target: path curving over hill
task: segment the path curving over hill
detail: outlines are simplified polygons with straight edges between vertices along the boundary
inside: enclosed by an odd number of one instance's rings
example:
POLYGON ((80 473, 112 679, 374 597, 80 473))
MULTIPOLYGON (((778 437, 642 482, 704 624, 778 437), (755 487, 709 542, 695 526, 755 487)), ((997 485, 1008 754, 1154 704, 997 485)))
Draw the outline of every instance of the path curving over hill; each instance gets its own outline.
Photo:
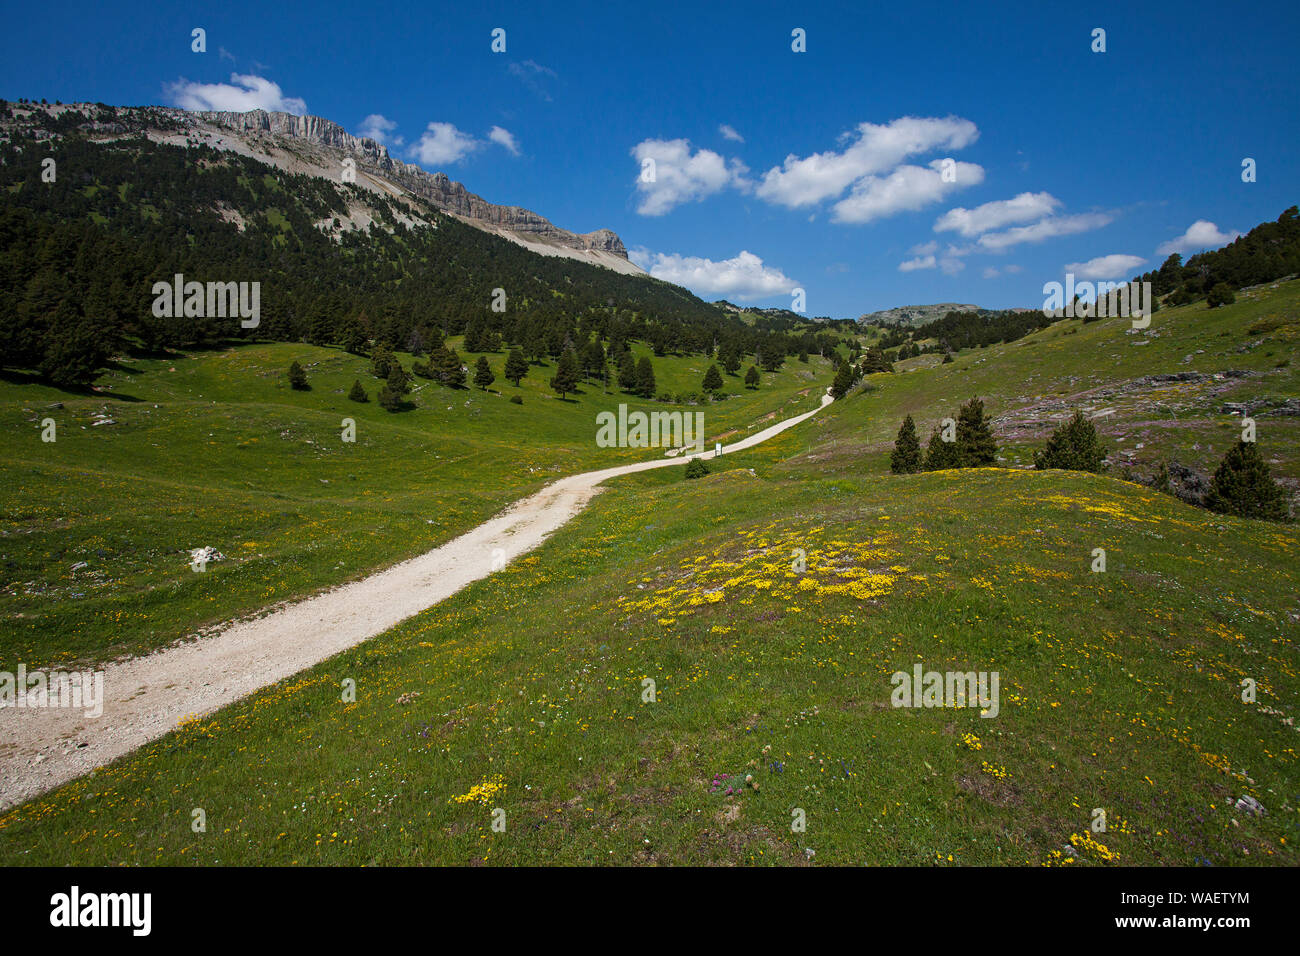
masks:
MULTIPOLYGON (((560 479, 466 533, 433 550, 365 578, 237 624, 213 636, 104 666, 103 715, 90 720, 78 709, 0 708, 0 809, 28 800, 112 761, 174 729, 181 720, 210 713, 360 643, 433 606, 538 545, 582 510, 608 478, 686 463, 688 455, 589 472, 560 479)), ((751 448, 810 418, 833 400, 827 393, 818 409, 787 419, 723 448, 723 454, 751 448)), ((695 457, 713 458, 714 450, 695 457)))

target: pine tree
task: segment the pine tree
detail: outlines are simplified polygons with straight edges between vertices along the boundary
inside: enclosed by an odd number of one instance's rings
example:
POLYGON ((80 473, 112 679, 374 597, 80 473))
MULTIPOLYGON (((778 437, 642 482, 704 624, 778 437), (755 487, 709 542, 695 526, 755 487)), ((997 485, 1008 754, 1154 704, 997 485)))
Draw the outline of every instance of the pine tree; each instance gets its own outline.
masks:
POLYGON ((528 362, 520 349, 512 349, 506 360, 504 372, 505 378, 518 386, 529 370, 528 362))
POLYGON ((295 360, 290 365, 288 371, 288 379, 292 389, 297 390, 309 390, 309 386, 306 374, 300 364, 295 360))
POLYGON ((454 349, 447 349, 448 358, 446 367, 444 384, 452 388, 462 388, 466 386, 467 373, 462 360, 454 349))
POLYGON ((745 376, 744 382, 747 387, 753 388, 757 388, 761 381, 761 376, 756 366, 751 365, 745 376))
POLYGON ((742 364, 742 362, 739 350, 733 347, 727 347, 720 349, 719 357, 727 374, 737 374, 742 364))
POLYGON ((599 341, 593 339, 583 347, 581 358, 582 371, 585 377, 599 378, 605 365, 605 352, 599 341))
POLYGON ((625 391, 635 392, 637 385, 637 369, 635 360, 630 350, 625 350, 620 354, 618 369, 618 386, 625 391))
POLYGON ((400 397, 410 392, 410 377, 398 361, 394 360, 391 365, 386 382, 389 390, 400 397))
POLYGON ((907 474, 919 472, 922 468, 922 453, 912 415, 908 414, 900 427, 891 457, 891 472, 898 474, 907 474))
POLYGON ((837 400, 843 398, 852 386, 854 379, 854 374, 848 362, 841 362, 836 372, 831 388, 831 396, 837 400))
POLYGON ((372 352, 371 359, 372 374, 378 378, 386 379, 395 360, 391 347, 386 341, 382 341, 375 346, 372 352))
POLYGON ((943 441, 940 429, 936 428, 930 438, 927 449, 924 464, 924 471, 937 471, 961 467, 955 441, 951 442, 943 441))
POLYGON ((1212 479, 1205 500, 1206 507, 1218 513, 1277 521, 1290 521, 1290 511, 1285 490, 1272 479, 1268 465, 1260 454, 1254 442, 1239 441, 1225 456, 1212 479))
POLYGON ((982 467, 992 465, 996 462, 996 443, 988 423, 984 417, 983 401, 972 398, 959 412, 956 431, 956 447, 958 467, 982 467))
POLYGON ((466 377, 460 358, 454 349, 448 349, 444 347, 432 353, 429 362, 431 370, 434 376, 441 385, 451 388, 459 388, 464 386, 466 377))
POLYGON ((1094 472, 1102 472, 1106 453, 1100 442, 1093 424, 1083 416, 1082 411, 1077 411, 1067 423, 1057 427, 1049 438, 1044 450, 1034 455, 1034 465, 1037 470, 1059 469, 1094 472))
POLYGON ((656 381, 652 365, 648 357, 643 356, 636 364, 636 394, 643 398, 650 399, 655 397, 656 387, 656 381))
POLYGON ((483 351, 482 346, 480 324, 476 321, 472 321, 467 325, 464 336, 463 345, 467 352, 476 352, 483 351))
POLYGON ((358 318, 349 314, 343 318, 335 336, 338 345, 347 352, 353 354, 361 354, 365 348, 366 340, 365 332, 358 318))
POLYGON ((704 391, 711 393, 715 393, 722 390, 724 383, 716 365, 711 364, 704 377, 702 385, 704 391))
POLYGON ((348 394, 348 399, 355 402, 364 403, 368 402, 368 395, 359 380, 355 380, 348 394))
POLYGON ((480 356, 477 362, 475 371, 474 384, 480 388, 485 390, 496 380, 486 356, 480 356))
POLYGON ((567 348, 562 352, 558 361, 555 375, 551 379, 549 385, 563 399, 567 394, 576 390, 579 380, 578 363, 573 348, 567 348))
POLYGON ((411 331, 407 339, 406 351, 414 356, 420 356, 424 353, 425 344, 423 336, 418 327, 414 327, 411 331))

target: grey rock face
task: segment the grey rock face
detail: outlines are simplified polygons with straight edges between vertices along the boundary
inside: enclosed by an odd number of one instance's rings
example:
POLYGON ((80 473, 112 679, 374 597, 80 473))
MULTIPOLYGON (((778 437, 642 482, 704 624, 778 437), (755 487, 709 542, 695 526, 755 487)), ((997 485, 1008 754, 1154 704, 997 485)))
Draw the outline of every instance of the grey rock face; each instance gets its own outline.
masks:
POLYGON ((243 134, 258 133, 294 138, 341 150, 356 159, 358 170, 375 173, 398 184, 442 210, 485 225, 575 249, 603 251, 627 259, 627 252, 619 237, 609 229, 601 229, 585 234, 576 234, 557 227, 540 215, 521 207, 495 205, 468 191, 463 184, 453 181, 444 172, 429 173, 417 166, 392 158, 386 147, 369 138, 354 136, 335 123, 321 117, 255 110, 247 112, 201 112, 190 114, 209 124, 226 128, 243 134))

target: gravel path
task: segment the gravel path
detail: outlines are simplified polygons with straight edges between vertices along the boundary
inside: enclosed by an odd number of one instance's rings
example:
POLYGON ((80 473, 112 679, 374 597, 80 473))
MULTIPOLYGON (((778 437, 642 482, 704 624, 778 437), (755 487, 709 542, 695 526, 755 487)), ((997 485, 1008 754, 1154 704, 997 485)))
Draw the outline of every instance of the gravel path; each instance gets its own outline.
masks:
MULTIPOLYGON (((641 471, 684 464, 688 456, 631 464, 562 478, 463 535, 431 551, 370 576, 228 628, 217 635, 104 666, 103 715, 89 720, 80 709, 0 707, 0 809, 20 803, 106 764, 173 730, 181 720, 210 713, 385 631, 442 600, 533 548, 577 514, 610 478, 641 471)), ((816 414, 821 408, 781 422, 724 448, 724 454, 752 447, 816 414)), ((697 457, 714 458, 713 450, 697 457)), ((821 409, 832 400, 825 394, 821 409)))

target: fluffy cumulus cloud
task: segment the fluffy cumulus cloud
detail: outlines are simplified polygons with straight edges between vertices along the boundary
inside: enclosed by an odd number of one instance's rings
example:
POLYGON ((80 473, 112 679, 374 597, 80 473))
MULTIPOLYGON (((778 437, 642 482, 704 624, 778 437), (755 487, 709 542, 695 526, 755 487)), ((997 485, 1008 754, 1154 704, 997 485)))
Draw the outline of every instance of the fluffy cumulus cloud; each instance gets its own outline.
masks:
POLYGON ((1062 203, 1047 192, 1033 193, 1026 192, 1007 200, 990 201, 972 209, 958 207, 950 210, 938 219, 934 225, 934 232, 956 231, 965 237, 974 237, 1005 226, 1042 219, 1054 213, 1062 203))
POLYGON ((863 123, 843 137, 844 149, 811 154, 803 159, 791 153, 781 166, 767 170, 757 188, 757 195, 768 202, 793 208, 815 204, 838 196, 859 181, 891 171, 909 157, 940 149, 960 149, 975 141, 979 132, 972 122, 957 117, 937 118, 903 117, 882 125, 863 123))
POLYGON ((937 263, 936 256, 932 254, 923 255, 901 262, 898 267, 898 271, 905 272, 936 268, 937 263))
POLYGON ((760 257, 744 250, 734 258, 715 262, 706 258, 682 256, 678 254, 650 253, 642 248, 629 253, 631 259, 655 277, 686 287, 699 294, 720 296, 741 301, 760 299, 790 293, 798 284, 776 267, 765 265, 760 257))
POLYGON ((927 167, 901 165, 885 176, 868 176, 856 183, 849 195, 833 206, 833 218, 835 222, 860 224, 891 216, 904 211, 913 211, 938 201, 947 193, 963 186, 974 185, 984 181, 983 167, 968 163, 956 163, 950 168, 952 175, 946 178, 942 173, 944 160, 934 160, 927 167))
POLYGON ((411 155, 421 163, 428 165, 444 165, 457 163, 479 148, 482 144, 471 136, 457 129, 453 124, 440 122, 430 122, 418 141, 411 145, 411 155))
POLYGON ((745 140, 733 127, 727 124, 721 124, 719 127, 719 132, 725 139, 743 144, 745 140))
POLYGON ((231 83, 203 84, 182 79, 166 86, 166 93, 174 105, 186 110, 244 112, 258 109, 302 115, 308 111, 304 99, 285 96, 279 85, 263 77, 249 74, 231 74, 231 83))
POLYGON ((401 136, 391 137, 392 131, 396 129, 397 123, 384 117, 380 114, 370 114, 361 122, 358 132, 364 138, 369 138, 382 145, 402 145, 404 141, 401 136))
POLYGON ((1092 259, 1086 262, 1066 264, 1064 271, 1086 280, 1121 278, 1130 275, 1139 267, 1145 264, 1147 260, 1139 256, 1123 254, 1113 254, 1092 259))
POLYGON ((507 149, 513 156, 520 156, 520 150, 516 138, 507 130, 499 126, 493 126, 487 136, 490 141, 507 149))
POLYGON ((1166 256, 1176 253, 1189 253, 1222 246, 1241 236, 1241 232, 1222 233, 1214 223, 1204 220, 1198 220, 1190 226, 1184 234, 1160 245, 1157 250, 1158 255, 1166 256))
POLYGON ((630 150, 640 169, 636 184, 641 200, 636 211, 645 216, 660 216, 683 203, 700 200, 729 186, 748 188, 747 169, 737 159, 728 160, 716 152, 702 148, 692 153, 688 139, 664 140, 646 139, 630 150))

